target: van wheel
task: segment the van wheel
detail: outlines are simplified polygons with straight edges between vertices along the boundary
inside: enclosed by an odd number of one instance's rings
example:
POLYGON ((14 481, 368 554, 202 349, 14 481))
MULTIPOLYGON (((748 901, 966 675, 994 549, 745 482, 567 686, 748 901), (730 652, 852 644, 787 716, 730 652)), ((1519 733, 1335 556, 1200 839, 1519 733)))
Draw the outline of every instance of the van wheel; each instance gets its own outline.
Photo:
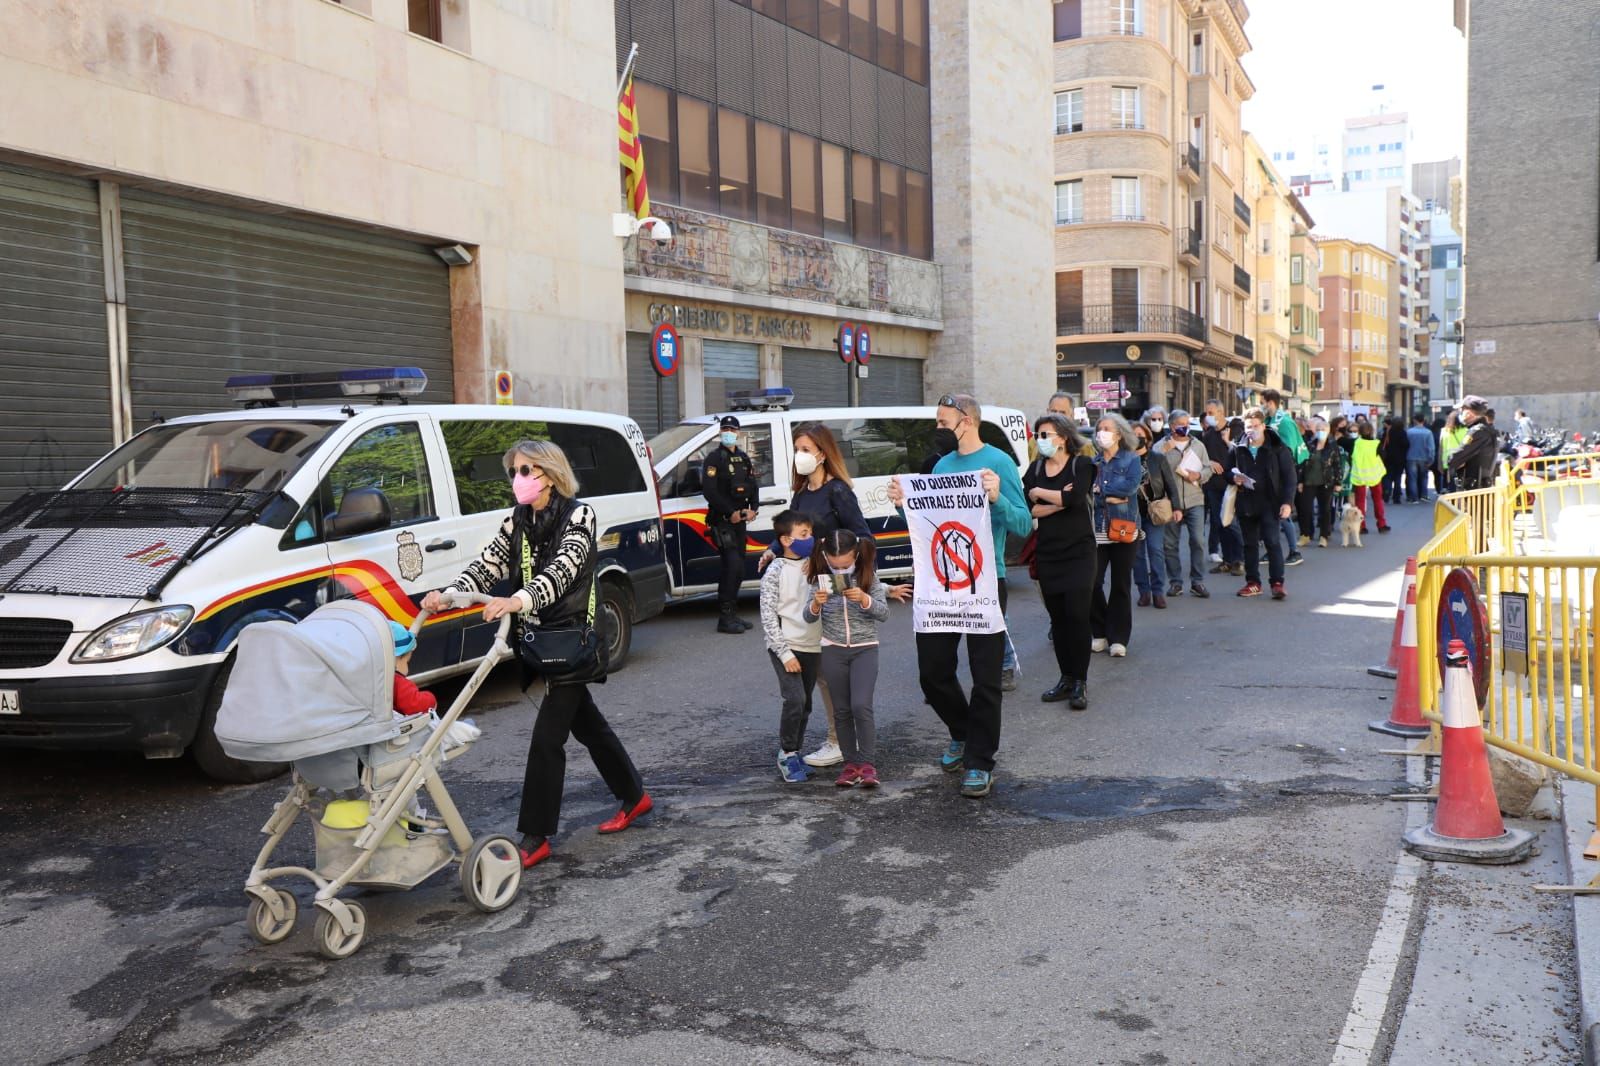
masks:
POLYGON ((611 580, 600 584, 597 619, 607 640, 608 672, 616 672, 624 666, 631 647, 632 619, 632 608, 631 597, 626 589, 611 580))
POLYGON ((214 729, 217 715, 232 667, 231 658, 215 679, 189 752, 197 767, 209 778, 224 783, 256 783, 279 776, 288 769, 288 763, 269 763, 249 762, 235 759, 225 753, 215 735, 214 729))

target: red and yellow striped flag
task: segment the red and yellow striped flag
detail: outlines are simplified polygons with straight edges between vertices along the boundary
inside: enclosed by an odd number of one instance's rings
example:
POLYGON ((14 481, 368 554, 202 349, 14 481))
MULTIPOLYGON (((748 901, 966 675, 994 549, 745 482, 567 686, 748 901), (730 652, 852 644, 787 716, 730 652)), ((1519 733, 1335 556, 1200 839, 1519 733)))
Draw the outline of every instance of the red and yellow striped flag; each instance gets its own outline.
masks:
POLYGON ((633 80, 630 75, 618 103, 619 156, 622 167, 626 170, 625 187, 629 206, 636 218, 642 219, 650 215, 650 206, 646 172, 635 104, 633 80))

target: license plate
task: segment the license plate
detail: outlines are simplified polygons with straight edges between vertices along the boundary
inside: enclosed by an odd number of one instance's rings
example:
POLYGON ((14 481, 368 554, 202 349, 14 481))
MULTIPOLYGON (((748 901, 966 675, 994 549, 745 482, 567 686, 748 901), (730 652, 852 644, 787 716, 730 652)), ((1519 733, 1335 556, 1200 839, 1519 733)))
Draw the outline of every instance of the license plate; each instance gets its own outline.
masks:
POLYGON ((0 714, 20 715, 20 708, 19 690, 12 690, 0 689, 0 714))

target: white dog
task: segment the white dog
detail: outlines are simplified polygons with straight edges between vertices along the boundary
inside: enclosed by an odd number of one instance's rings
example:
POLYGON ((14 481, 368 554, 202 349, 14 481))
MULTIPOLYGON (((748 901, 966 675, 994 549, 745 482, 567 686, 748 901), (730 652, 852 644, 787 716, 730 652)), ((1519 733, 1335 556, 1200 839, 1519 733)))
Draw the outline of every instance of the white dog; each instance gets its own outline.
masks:
POLYGON ((1352 503, 1347 503, 1343 509, 1340 521, 1340 531, 1342 538, 1341 547, 1349 547, 1353 539, 1356 548, 1362 547, 1361 536, 1361 529, 1364 519, 1364 512, 1352 503))

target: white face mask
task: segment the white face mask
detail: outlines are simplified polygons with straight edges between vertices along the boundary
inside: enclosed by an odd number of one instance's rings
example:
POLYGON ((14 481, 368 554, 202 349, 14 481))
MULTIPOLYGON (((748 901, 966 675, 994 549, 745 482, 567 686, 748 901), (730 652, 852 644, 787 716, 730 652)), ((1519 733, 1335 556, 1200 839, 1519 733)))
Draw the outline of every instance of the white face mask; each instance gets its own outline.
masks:
POLYGON ((814 472, 820 464, 818 456, 813 453, 797 451, 794 457, 794 466, 798 475, 805 477, 814 472))
POLYGON ((1116 442, 1116 435, 1113 431, 1101 430, 1096 432, 1096 440, 1099 446, 1103 450, 1109 450, 1116 442))

